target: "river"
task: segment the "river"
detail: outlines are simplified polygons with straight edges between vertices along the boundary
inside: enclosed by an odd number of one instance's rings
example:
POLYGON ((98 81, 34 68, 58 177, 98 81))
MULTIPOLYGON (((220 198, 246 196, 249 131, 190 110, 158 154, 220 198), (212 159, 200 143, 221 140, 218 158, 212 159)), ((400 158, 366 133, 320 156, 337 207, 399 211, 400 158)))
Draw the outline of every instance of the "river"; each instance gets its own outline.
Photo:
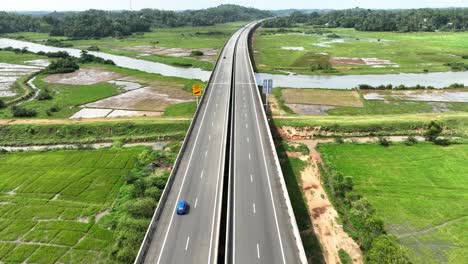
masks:
MULTIPOLYGON (((263 79, 274 79, 274 87, 307 88, 351 89, 361 84, 367 84, 375 86, 391 84, 395 86, 400 85, 413 86, 417 85, 432 86, 439 88, 447 87, 451 84, 456 83, 468 84, 468 72, 434 72, 432 73, 412 73, 368 75, 345 75, 341 76, 327 75, 290 75, 268 74, 257 74, 257 79, 260 85, 263 79)), ((123 56, 113 55, 101 52, 88 52, 101 58, 113 60, 119 66, 167 76, 172 76, 193 79, 208 80, 211 72, 202 70, 197 68, 184 68, 172 66, 160 63, 131 58, 123 56)), ((31 51, 36 52, 42 51, 47 52, 66 51, 74 56, 79 56, 81 51, 77 49, 52 47, 34 43, 10 39, 0 38, 0 48, 10 47, 19 48, 27 48, 31 51)))
MULTIPOLYGON (((90 52, 89 53, 96 56, 114 61, 117 66, 138 70, 151 73, 155 73, 163 75, 191 79, 198 79, 206 82, 209 79, 211 72, 202 70, 198 68, 188 68, 176 67, 160 63, 142 60, 100 52, 90 52)), ((44 52, 48 52, 67 51, 71 56, 80 57, 81 50, 70 48, 60 48, 42 45, 35 43, 4 38, 0 38, 0 48, 12 47, 15 48, 26 48, 30 51, 35 52, 43 51, 44 52)))

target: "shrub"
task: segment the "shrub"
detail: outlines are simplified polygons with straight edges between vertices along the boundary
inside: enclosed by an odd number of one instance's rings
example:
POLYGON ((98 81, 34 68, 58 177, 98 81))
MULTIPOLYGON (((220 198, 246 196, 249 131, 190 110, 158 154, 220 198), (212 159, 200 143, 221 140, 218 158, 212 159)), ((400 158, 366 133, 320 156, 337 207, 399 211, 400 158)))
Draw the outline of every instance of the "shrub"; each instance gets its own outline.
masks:
POLYGON ((52 97, 49 92, 47 88, 45 89, 40 91, 37 97, 37 98, 39 101, 48 100, 52 99, 52 97))
POLYGON ((91 46, 86 49, 89 51, 100 51, 100 48, 97 46, 91 46))
POLYGON ((404 143, 406 143, 404 144, 410 146, 418 143, 418 141, 415 136, 411 135, 412 136, 408 136, 404 143))
POLYGON ((57 47, 72 47, 74 46, 70 43, 66 43, 60 40, 54 39, 48 39, 45 43, 45 45, 57 47))
POLYGON ((102 58, 98 57, 88 53, 87 51, 83 50, 82 49, 81 54, 79 61, 81 63, 99 63, 104 64, 115 65, 115 63, 111 60, 106 60, 102 58))
POLYGON ((65 58, 67 59, 60 59, 51 63, 48 67, 45 68, 44 72, 49 74, 68 73, 74 72, 80 68, 78 64, 76 63, 74 59, 70 58, 65 58))
POLYGON ((191 51, 191 54, 189 55, 194 56, 202 56, 205 54, 203 52, 198 50, 191 51))
POLYGON ((63 51, 59 51, 57 52, 51 52, 45 53, 46 56, 50 58, 60 58, 64 59, 69 58, 71 57, 68 52, 63 51))
POLYGON ((391 141, 386 137, 378 137, 378 143, 383 146, 386 147, 390 146, 391 145, 391 141))
POLYGON ((130 214, 131 215, 136 218, 151 218, 154 212, 154 208, 156 207, 156 203, 153 199, 149 198, 141 198, 139 199, 133 200, 126 203, 125 206, 127 210, 130 214))
POLYGON ((366 263, 373 264, 384 263, 403 264, 407 264, 411 263, 409 259, 407 254, 407 250, 398 243, 397 238, 393 235, 381 235, 372 241, 371 247, 367 255, 367 259, 366 263))
POLYGON ((451 84, 448 88, 464 88, 465 86, 464 84, 460 83, 455 83, 451 84))
POLYGON ((345 250, 341 249, 338 251, 340 260, 342 264, 352 264, 352 260, 348 253, 345 250))
POLYGON ((445 138, 437 138, 433 140, 433 143, 437 145, 444 146, 449 146, 451 143, 449 139, 445 138))
POLYGON ((6 107, 6 105, 2 99, 0 99, 0 109, 1 109, 6 107))
POLYGON ((344 143, 344 139, 341 137, 336 137, 335 139, 335 143, 339 144, 343 144, 344 143))
POLYGON ((159 200, 161 196, 163 191, 160 189, 156 187, 151 187, 145 190, 145 196, 149 198, 153 199, 157 201, 159 200))
POLYGON ((61 109, 56 105, 53 106, 48 109, 50 112, 57 112, 61 109))
POLYGON ((320 70, 333 70, 332 65, 327 57, 320 57, 314 62, 310 65, 310 67, 311 71, 320 70))
POLYGON ((434 120, 429 123, 425 132, 424 131, 424 136, 427 141, 431 141, 432 142, 438 138, 443 131, 443 127, 441 123, 437 121, 434 120))
POLYGON ((31 109, 27 109, 23 107, 13 106, 11 109, 12 115, 15 117, 34 117, 38 114, 37 113, 36 111, 31 109))

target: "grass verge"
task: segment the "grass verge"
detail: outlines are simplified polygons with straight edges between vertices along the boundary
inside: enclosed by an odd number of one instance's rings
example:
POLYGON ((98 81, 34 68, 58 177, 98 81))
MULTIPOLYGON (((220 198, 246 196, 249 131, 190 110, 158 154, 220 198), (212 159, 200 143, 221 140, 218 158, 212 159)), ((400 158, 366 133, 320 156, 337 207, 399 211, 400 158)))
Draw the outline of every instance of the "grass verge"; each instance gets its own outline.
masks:
POLYGON ((42 145, 53 144, 74 143, 85 144, 101 142, 111 142, 115 140, 119 140, 127 142, 138 141, 154 141, 166 139, 183 139, 189 126, 189 121, 185 120, 175 121, 177 120, 153 120, 151 121, 122 121, 83 123, 47 124, 20 124, 0 125, 0 145, 16 146, 29 145, 42 145))

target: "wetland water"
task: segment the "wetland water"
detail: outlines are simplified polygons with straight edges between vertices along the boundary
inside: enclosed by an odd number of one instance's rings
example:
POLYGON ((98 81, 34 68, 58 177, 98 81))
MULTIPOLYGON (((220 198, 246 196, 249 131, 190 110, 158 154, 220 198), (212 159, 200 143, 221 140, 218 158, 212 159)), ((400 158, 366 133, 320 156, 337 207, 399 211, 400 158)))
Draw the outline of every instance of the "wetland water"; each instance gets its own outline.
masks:
MULTIPOLYGON (((290 75, 268 74, 257 74, 257 78, 259 85, 265 79, 273 79, 275 87, 306 88, 350 89, 362 84, 367 84, 375 86, 385 84, 413 86, 418 84, 426 86, 433 86, 437 88, 442 88, 454 83, 462 83, 468 86, 468 72, 435 72, 431 73, 394 74, 374 75, 345 75, 341 76, 325 75, 290 75)), ((197 68, 182 68, 159 63, 136 59, 99 52, 89 52, 90 54, 107 59, 111 59, 119 66, 132 69, 169 76, 193 79, 208 80, 211 73, 197 68)), ((47 52, 66 51, 75 56, 79 56, 81 51, 79 49, 61 48, 52 47, 34 43, 10 39, 0 38, 0 48, 10 47, 19 48, 27 47, 30 51, 37 52, 42 51, 47 52)))

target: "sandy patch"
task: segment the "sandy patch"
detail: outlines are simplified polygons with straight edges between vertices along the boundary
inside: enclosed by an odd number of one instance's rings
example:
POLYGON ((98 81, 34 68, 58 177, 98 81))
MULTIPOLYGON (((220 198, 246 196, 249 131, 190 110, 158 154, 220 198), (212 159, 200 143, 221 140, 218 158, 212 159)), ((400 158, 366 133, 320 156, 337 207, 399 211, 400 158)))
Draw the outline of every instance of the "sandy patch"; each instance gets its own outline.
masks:
POLYGON ((190 57, 191 52, 197 50, 202 52, 205 54, 202 56, 191 57, 200 60, 213 62, 217 60, 216 59, 218 51, 217 49, 209 48, 190 49, 186 48, 173 48, 153 46, 137 46, 128 49, 130 50, 139 51, 143 53, 139 55, 142 57, 153 55, 165 56, 178 57, 190 57))
POLYGON ((354 263, 363 263, 362 253, 358 245, 344 230, 342 225, 338 223, 339 215, 332 205, 326 193, 321 184, 319 167, 318 164, 322 162, 320 155, 315 149, 317 141, 303 141, 300 143, 305 143, 308 147, 310 151, 310 163, 301 174, 301 178, 303 191, 310 213, 314 231, 320 241, 323 251, 326 263, 340 263, 338 251, 342 249, 348 253, 354 263))
POLYGON ((126 110, 155 111, 158 112, 163 112, 168 105, 182 103, 194 100, 186 98, 192 98, 187 96, 189 93, 177 88, 166 86, 161 86, 159 87, 147 87, 127 92, 126 93, 111 97, 92 103, 86 104, 85 107, 102 108, 108 108, 126 110))
POLYGON ((286 50, 301 51, 305 50, 304 49, 304 47, 294 47, 290 46, 292 47, 281 47, 281 49, 286 50))
POLYGON ((79 70, 72 73, 61 74, 57 74, 51 75, 43 79, 47 82, 51 83, 55 83, 75 85, 90 85, 102 82, 113 80, 122 77, 118 73, 92 68, 84 68, 79 70))
POLYGON ((133 117, 152 116, 160 116, 164 113, 163 112, 159 112, 141 111, 137 111, 119 110, 113 110, 107 117, 107 118, 126 117, 133 117))
POLYGON ((96 118, 105 117, 112 112, 113 109, 101 109, 87 108, 83 108, 72 116, 71 115, 70 119, 89 118, 96 118))
POLYGON ((100 219, 109 213, 110 211, 111 210, 107 209, 103 211, 102 211, 97 214, 96 213, 95 219, 96 224, 100 219))

